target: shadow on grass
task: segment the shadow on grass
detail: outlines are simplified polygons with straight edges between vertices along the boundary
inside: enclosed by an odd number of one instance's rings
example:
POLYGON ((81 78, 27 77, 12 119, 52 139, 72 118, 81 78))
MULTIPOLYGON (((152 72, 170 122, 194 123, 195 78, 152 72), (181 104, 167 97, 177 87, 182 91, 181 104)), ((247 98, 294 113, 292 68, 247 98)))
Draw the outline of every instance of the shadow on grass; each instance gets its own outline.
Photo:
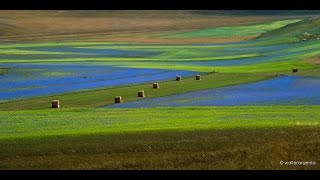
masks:
POLYGON ((319 164, 320 156, 320 152, 319 148, 320 142, 319 136, 320 130, 318 126, 306 127, 255 129, 217 130, 156 132, 116 135, 92 135, 73 137, 60 137, 41 139, 29 139, 13 141, 4 141, 0 142, 1 161, 0 166, 1 169, 320 169, 318 164, 314 165, 280 165, 280 161, 313 161, 319 164))

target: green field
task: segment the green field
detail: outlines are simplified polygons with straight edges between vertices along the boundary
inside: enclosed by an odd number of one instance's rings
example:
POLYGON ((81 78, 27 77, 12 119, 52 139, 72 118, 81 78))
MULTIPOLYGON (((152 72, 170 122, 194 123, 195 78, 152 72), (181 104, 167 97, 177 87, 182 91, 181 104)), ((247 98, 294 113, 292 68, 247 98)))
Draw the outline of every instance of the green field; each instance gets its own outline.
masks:
POLYGON ((320 76, 320 20, 318 11, 308 12, 285 11, 270 14, 266 11, 256 12, 200 11, 0 11, 0 32, 2 39, 0 46, 0 169, 182 169, 290 169, 319 170, 320 156, 320 111, 319 92, 314 92, 314 87, 319 87, 319 83, 314 83, 320 76), (285 99, 289 102, 299 99, 299 105, 272 105, 188 106, 145 108, 112 108, 115 96, 122 96, 124 103, 176 96, 194 92, 200 95, 205 90, 213 90, 251 84, 243 92, 233 95, 254 98, 266 95, 261 92, 266 90, 275 102, 285 99), (281 165, 280 161, 312 161, 319 164, 309 166, 281 165), (195 80, 195 75, 183 76, 181 81, 175 81, 175 75, 193 72, 201 75, 201 81, 195 80), (268 81, 279 77, 310 78, 304 81, 286 80, 274 82, 268 81), (159 80, 137 81, 149 77, 156 77, 173 71, 167 79, 159 80), (51 102, 54 98, 60 100, 61 109, 51 109, 51 102), (258 86, 253 83, 266 82, 267 86, 259 92, 251 91, 258 86), (55 91, 73 86, 81 88, 55 93, 55 91), (144 90, 146 98, 138 98, 136 93, 140 90, 144 90), (152 89, 153 82, 161 84, 159 89, 152 89), (46 92, 51 92, 45 95, 21 96, 46 92), (95 83, 110 83, 106 86, 95 86, 95 83), (299 72, 293 73, 292 68, 298 68, 299 72), (289 83, 288 87, 282 88, 283 83, 289 83), (125 82, 117 86, 116 81, 125 82), (313 102, 312 106, 303 102, 313 102), (280 98, 276 95, 285 92, 280 98))
POLYGON ((241 36, 259 34, 286 26, 286 25, 298 22, 301 20, 285 20, 283 21, 276 21, 278 22, 260 24, 247 26, 228 27, 224 27, 212 29, 208 29, 196 31, 189 32, 180 34, 170 35, 167 37, 172 38, 186 38, 203 37, 207 37, 216 36, 220 37, 235 36, 241 36))
POLYGON ((2 121, 1 130, 2 135, 1 140, 11 140, 37 137, 38 138, 52 136, 75 135, 97 134, 101 133, 106 134, 130 133, 147 131, 164 130, 189 130, 214 129, 253 128, 274 128, 298 126, 320 126, 319 115, 320 117, 319 106, 273 106, 243 107, 194 107, 172 108, 112 109, 71 109, 55 111, 49 110, 23 111, 9 111, 1 112, 1 117, 2 121))
MULTIPOLYGON (((74 109, 54 111, 49 110, 31 111, 0 112, 1 122, 1 169, 122 169, 256 169, 290 169, 290 166, 280 166, 278 161, 288 161, 292 158, 296 158, 316 161, 320 158, 317 152, 320 118, 319 107, 291 106, 268 106, 264 107, 205 107, 138 109, 74 109), (217 163, 218 158, 222 160, 217 163)), ((300 169, 317 169, 317 166, 293 167, 300 169)))

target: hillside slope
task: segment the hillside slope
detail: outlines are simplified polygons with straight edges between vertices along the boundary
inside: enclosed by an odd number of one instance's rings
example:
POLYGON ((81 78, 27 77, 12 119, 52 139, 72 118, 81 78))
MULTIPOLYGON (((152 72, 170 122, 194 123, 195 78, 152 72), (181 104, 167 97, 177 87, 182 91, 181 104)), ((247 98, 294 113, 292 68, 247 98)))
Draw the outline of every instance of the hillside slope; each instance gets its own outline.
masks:
MULTIPOLYGON (((300 17, 311 16, 310 13, 304 13, 294 16, 284 16, 275 14, 239 13, 230 13, 222 11, 204 11, 207 13, 202 13, 191 11, 94 11, 89 11, 0 11, 0 42, 40 41, 54 41, 58 40, 75 41, 111 41, 134 42, 146 42, 183 43, 183 39, 179 40, 166 40, 154 38, 154 36, 179 32, 183 32, 200 29, 227 26, 243 25, 273 21, 283 19, 287 19, 300 17)), ((216 39, 204 38, 199 38, 191 41, 200 42, 214 42, 216 39)))
POLYGON ((269 40, 282 39, 284 43, 286 41, 291 42, 306 41, 315 40, 319 40, 320 36, 320 17, 316 18, 306 19, 295 23, 289 24, 281 28, 270 31, 267 32, 262 34, 258 39, 261 40, 269 40))

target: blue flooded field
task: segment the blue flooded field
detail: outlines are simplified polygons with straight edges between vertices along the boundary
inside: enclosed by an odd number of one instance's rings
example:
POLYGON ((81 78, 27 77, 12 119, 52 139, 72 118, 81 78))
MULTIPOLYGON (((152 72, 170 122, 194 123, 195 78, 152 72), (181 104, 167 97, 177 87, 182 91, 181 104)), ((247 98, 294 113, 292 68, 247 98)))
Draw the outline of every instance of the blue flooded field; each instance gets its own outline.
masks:
POLYGON ((107 107, 122 108, 131 108, 154 107, 166 107, 189 106, 227 106, 250 105, 320 105, 320 77, 285 76, 280 76, 275 78, 259 82, 226 87, 209 90, 200 91, 181 94, 157 98, 153 98, 124 103, 122 104, 117 104, 107 107))
POLYGON ((57 94, 66 92, 105 87, 112 87, 158 81, 173 79, 178 75, 186 76, 192 76, 199 73, 195 72, 189 71, 164 70, 156 69, 128 68, 115 67, 103 65, 99 66, 97 65, 75 64, 0 64, 1 67, 7 67, 1 71, 3 72, 0 76, 0 101, 7 100, 45 95, 57 94))

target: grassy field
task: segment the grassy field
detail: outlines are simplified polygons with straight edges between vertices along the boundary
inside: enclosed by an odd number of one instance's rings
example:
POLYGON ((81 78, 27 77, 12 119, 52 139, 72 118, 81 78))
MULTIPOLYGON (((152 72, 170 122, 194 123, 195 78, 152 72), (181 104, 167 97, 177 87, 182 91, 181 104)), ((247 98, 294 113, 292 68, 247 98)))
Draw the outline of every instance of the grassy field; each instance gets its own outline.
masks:
MULTIPOLYGON (((313 83, 319 86, 320 64, 320 45, 319 12, 268 11, 77 11, 0 11, 0 169, 294 169, 319 170, 320 156, 320 105, 312 94, 318 92, 303 87, 310 87, 313 83), (314 76, 296 81, 283 80, 290 88, 282 86, 278 88, 298 90, 302 98, 311 98, 316 105, 225 106, 142 108, 124 108, 104 107, 113 104, 115 96, 122 96, 124 103, 140 100, 137 96, 138 90, 144 90, 147 99, 236 85, 247 84, 273 78, 288 76, 314 76), (313 161, 319 164, 307 166, 281 165, 281 161, 313 161), (51 102, 55 99, 60 99, 61 109, 51 109, 51 102), (152 84, 158 76, 170 78, 159 79, 160 89, 153 89, 152 84), (187 74, 180 81, 175 81, 175 72, 187 74), (202 74, 202 80, 196 81, 194 75, 187 77, 191 72, 202 74), (55 94, 55 88, 67 89, 55 94), (23 99, 9 99, 20 94, 23 99), (300 72, 292 73, 292 68, 298 68, 300 72), (304 97, 303 92, 310 93, 308 97, 304 97), (119 80, 123 84, 115 84, 119 80)), ((278 85, 268 81, 263 92, 272 98, 277 97, 272 94, 277 92, 268 87, 273 85, 277 91, 278 85)), ((262 94, 251 87, 241 95, 252 92, 258 96, 262 94)), ((294 91, 288 91, 289 100, 294 91)))
POLYGON ((218 36, 218 37, 239 36, 254 35, 259 34, 276 29, 278 29, 287 25, 293 23, 299 22, 301 20, 297 20, 293 19, 294 20, 275 21, 277 22, 263 24, 251 25, 232 27, 224 27, 212 29, 208 29, 196 31, 189 32, 178 34, 166 36, 166 37, 173 38, 186 38, 203 37, 218 36))
POLYGON ((112 109, 75 109, 57 110, 53 109, 49 110, 25 111, 0 111, 2 121, 1 130, 1 140, 34 137, 39 137, 69 135, 94 134, 101 133, 127 133, 143 131, 164 130, 181 130, 222 129, 245 128, 280 127, 288 127, 304 125, 311 126, 319 125, 319 106, 276 106, 238 107, 193 107, 171 108, 112 109))
POLYGON ((319 161, 319 124, 320 115, 318 106, 263 106, 261 107, 211 107, 124 109, 75 109, 61 110, 0 112, 0 116, 2 120, 0 129, 1 169, 319 169, 319 165, 311 166, 280 166, 279 161, 319 161))
POLYGON ((292 170, 298 169, 305 170, 319 170, 319 165, 300 166, 286 165, 280 165, 280 161, 312 161, 319 162, 319 127, 299 126, 301 127, 283 128, 279 129, 275 128, 246 129, 190 131, 181 131, 155 132, 132 134, 110 135, 66 136, 59 138, 27 139, 16 141, 1 141, 1 158, 0 169, 27 169, 32 170, 41 169, 63 169, 68 170, 72 169, 121 170, 125 169, 148 170, 178 169, 183 170, 193 169, 198 170, 208 170, 212 169, 221 170, 231 169, 236 170, 279 170, 283 169, 292 170))
POLYGON ((230 73, 270 73, 281 74, 286 73, 284 74, 290 73, 292 72, 292 68, 297 67, 299 67, 299 69, 308 71, 309 70, 316 69, 319 67, 301 60, 290 60, 292 61, 275 62, 271 62, 256 64, 249 65, 231 66, 211 66, 183 65, 151 63, 126 63, 126 65, 119 65, 119 67, 123 67, 144 68, 151 68, 166 69, 181 70, 185 70, 205 72, 209 72, 230 73))
MULTIPOLYGON (((89 63, 100 65, 108 65, 120 67, 145 68, 171 69, 176 70, 187 70, 203 72, 238 73, 262 72, 285 73, 294 67, 298 67, 302 70, 307 69, 315 69, 317 65, 308 63, 305 60, 316 57, 320 55, 320 51, 316 50, 320 47, 320 41, 316 40, 308 43, 294 45, 285 49, 277 49, 277 46, 270 46, 276 50, 272 51, 268 50, 259 50, 252 49, 252 44, 246 45, 191 46, 185 45, 176 46, 166 45, 168 46, 158 45, 153 46, 147 45, 132 45, 128 44, 120 46, 115 44, 110 44, 107 46, 96 46, 100 43, 94 42, 85 46, 83 43, 61 43, 53 44, 49 43, 39 44, 13 44, 3 45, 3 49, 0 54, 0 63, 74 63, 78 62, 89 63), (93 54, 82 52, 62 52, 40 51, 31 50, 36 46, 43 47, 71 47, 81 50, 82 48, 89 49, 89 51, 102 50, 111 50, 120 51, 125 50, 124 53, 141 52, 153 52, 157 54, 153 55, 148 55, 144 57, 115 57, 99 54, 93 54), (259 61, 252 58, 268 58, 268 61, 259 61), (204 62, 212 62, 212 65, 200 65, 204 62), (215 65, 214 61, 220 62, 223 61, 222 65, 215 65), (21 47, 30 48, 30 50, 20 50, 21 47), (233 65, 228 63, 229 60, 236 63, 233 65), (243 51, 235 50, 237 48, 243 48, 243 51), (245 63, 248 59, 252 59, 250 63, 245 63), (243 59, 244 63, 240 63, 243 59)), ((263 49, 265 46, 256 46, 263 49)))

